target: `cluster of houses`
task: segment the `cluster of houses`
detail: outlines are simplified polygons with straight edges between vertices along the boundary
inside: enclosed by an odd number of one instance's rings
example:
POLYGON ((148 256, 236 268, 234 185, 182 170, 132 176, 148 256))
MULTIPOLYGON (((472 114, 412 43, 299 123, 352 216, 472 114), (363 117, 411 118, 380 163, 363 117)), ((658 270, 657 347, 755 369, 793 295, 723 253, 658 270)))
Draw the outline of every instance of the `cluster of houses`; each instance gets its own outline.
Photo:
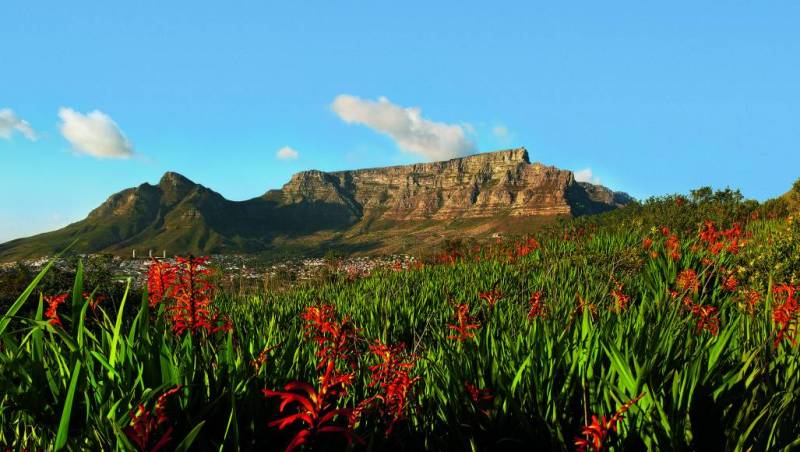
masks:
MULTIPOLYGON (((298 281, 317 278, 322 272, 338 272, 353 278, 367 276, 379 269, 401 270, 410 268, 416 261, 413 256, 405 255, 379 256, 357 256, 333 259, 325 258, 290 259, 279 263, 266 264, 251 256, 241 255, 210 255, 209 264, 220 271, 224 276, 231 278, 259 279, 282 275, 298 281)), ((176 259, 167 257, 165 252, 156 257, 152 252, 137 255, 134 251, 130 257, 112 256, 102 256, 117 280, 124 281, 131 277, 136 287, 145 284, 149 268, 155 258, 164 261, 174 263, 176 259)), ((50 256, 19 261, 33 271, 39 271, 52 259, 50 256)), ((64 270, 74 269, 76 257, 55 259, 54 266, 64 270)), ((78 255, 84 261, 101 256, 91 255, 78 255)), ((13 267, 16 262, 0 264, 0 269, 13 267)))

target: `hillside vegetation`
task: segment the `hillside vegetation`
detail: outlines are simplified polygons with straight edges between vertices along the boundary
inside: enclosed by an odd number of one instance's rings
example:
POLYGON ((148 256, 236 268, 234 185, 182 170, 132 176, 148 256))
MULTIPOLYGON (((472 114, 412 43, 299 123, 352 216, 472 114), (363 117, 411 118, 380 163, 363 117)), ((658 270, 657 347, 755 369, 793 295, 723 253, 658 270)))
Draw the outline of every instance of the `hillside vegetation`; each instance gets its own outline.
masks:
POLYGON ((106 299, 84 283, 82 269, 65 293, 38 293, 35 280, 0 320, 0 443, 11 448, 134 449, 341 449, 529 450, 532 443, 539 449, 776 450, 800 446, 800 351, 797 343, 800 320, 800 226, 783 200, 761 205, 743 200, 739 192, 700 189, 687 196, 659 197, 600 216, 566 221, 525 237, 481 243, 453 242, 419 266, 399 267, 356 279, 341 278, 278 292, 227 293, 215 291, 208 278, 214 267, 203 259, 187 258, 174 265, 153 263, 147 294, 106 299))

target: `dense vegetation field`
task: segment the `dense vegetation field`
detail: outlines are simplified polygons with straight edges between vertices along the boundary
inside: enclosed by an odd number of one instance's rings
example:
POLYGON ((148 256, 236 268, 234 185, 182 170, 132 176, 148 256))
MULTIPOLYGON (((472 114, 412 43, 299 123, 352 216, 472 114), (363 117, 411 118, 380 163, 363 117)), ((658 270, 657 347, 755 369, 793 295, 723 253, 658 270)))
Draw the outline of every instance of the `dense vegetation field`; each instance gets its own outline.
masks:
POLYGON ((778 450, 800 446, 800 354, 797 343, 800 314, 800 226, 789 214, 742 201, 735 193, 696 193, 691 198, 667 197, 591 220, 572 221, 527 237, 476 246, 452 246, 422 265, 270 293, 230 293, 215 291, 207 278, 213 269, 201 259, 188 258, 177 265, 153 264, 148 295, 105 299, 84 284, 80 269, 68 294, 38 293, 35 280, 0 320, 0 444, 13 448, 169 450, 278 449, 297 447, 319 450, 357 449, 454 450, 609 449, 778 450))

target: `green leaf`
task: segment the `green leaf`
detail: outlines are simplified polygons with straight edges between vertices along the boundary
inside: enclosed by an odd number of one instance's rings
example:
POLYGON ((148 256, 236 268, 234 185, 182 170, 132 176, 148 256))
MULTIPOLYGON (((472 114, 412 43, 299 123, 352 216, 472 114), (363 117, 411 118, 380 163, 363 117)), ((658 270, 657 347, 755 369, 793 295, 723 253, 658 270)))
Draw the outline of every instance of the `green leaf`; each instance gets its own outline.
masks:
POLYGON ((55 450, 61 450, 65 445, 68 437, 68 433, 74 398, 81 366, 81 361, 76 361, 72 374, 61 417, 55 443, 55 450))
POLYGON ((83 297, 83 273, 84 271, 82 259, 78 259, 76 274, 74 281, 72 293, 72 313, 71 317, 72 323, 72 334, 77 335, 78 330, 81 322, 79 321, 80 311, 84 300, 83 297))
POLYGON ((197 424, 175 448, 175 452, 183 452, 187 451, 196 438, 206 421, 202 421, 197 424))
MULTIPOLYGON (((119 341, 120 332, 124 309, 128 293, 129 293, 131 282, 131 278, 128 278, 126 287, 120 306, 118 310, 111 343, 109 361, 109 366, 113 368, 115 364, 117 355, 117 345, 119 341)), ((113 374, 109 373, 109 378, 113 378, 113 374)))
POLYGON ((520 382, 524 371, 531 364, 532 356, 533 355, 529 355, 526 359, 521 365, 517 371, 511 385, 511 392, 513 393, 520 382))

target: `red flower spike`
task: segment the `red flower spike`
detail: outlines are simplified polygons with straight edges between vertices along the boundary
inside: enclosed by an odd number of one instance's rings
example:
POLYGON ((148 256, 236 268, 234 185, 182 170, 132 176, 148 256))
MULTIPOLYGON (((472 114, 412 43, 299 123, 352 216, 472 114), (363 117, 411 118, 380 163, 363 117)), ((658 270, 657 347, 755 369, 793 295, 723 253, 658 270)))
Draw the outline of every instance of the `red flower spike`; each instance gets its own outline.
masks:
POLYGON ((281 430, 293 424, 299 424, 302 428, 292 439, 287 446, 286 451, 292 451, 315 440, 320 434, 338 434, 344 437, 350 445, 355 441, 363 445, 363 440, 353 432, 348 423, 335 423, 339 419, 345 419, 349 421, 353 410, 344 408, 337 408, 335 403, 343 393, 342 382, 321 381, 319 391, 307 383, 295 381, 284 385, 284 391, 261 390, 266 398, 276 397, 282 400, 278 409, 282 414, 290 405, 296 409, 294 413, 269 423, 269 427, 277 427, 281 430))
POLYGON ((62 324, 57 312, 59 306, 65 302, 69 295, 70 294, 63 294, 52 296, 44 296, 43 298, 46 303, 48 303, 48 307, 44 314, 46 318, 50 319, 50 324, 54 326, 61 326, 62 324))
POLYGON ((339 361, 347 363, 351 368, 355 368, 357 364, 358 352, 357 348, 358 330, 353 326, 348 317, 344 317, 341 321, 338 321, 334 306, 329 305, 309 306, 300 316, 305 321, 304 328, 305 337, 312 339, 319 347, 317 355, 320 359, 318 369, 326 368, 330 363, 335 363, 339 361))
POLYGON ((380 340, 376 340, 374 344, 369 347, 371 352, 379 359, 378 364, 368 367, 372 373, 369 385, 373 387, 377 386, 382 390, 379 394, 360 403, 357 407, 359 414, 369 405, 378 403, 382 416, 387 419, 388 425, 386 436, 390 435, 395 424, 405 418, 409 405, 409 399, 412 393, 412 387, 422 378, 418 376, 413 377, 409 376, 416 364, 416 356, 406 353, 404 343, 388 346, 383 344, 380 340))
POLYGON ((177 386, 159 396, 152 411, 148 411, 142 403, 138 404, 137 408, 131 412, 131 422, 124 430, 125 434, 136 446, 141 451, 146 451, 155 452, 167 446, 170 441, 173 430, 172 425, 166 428, 157 440, 155 440, 156 436, 163 425, 170 421, 166 413, 166 407, 167 399, 181 389, 181 386, 177 386))
POLYGON ((795 294, 800 290, 800 286, 795 287, 786 284, 773 288, 776 298, 782 300, 773 310, 772 316, 773 322, 779 327, 772 345, 776 348, 785 339, 789 341, 794 347, 797 343, 798 324, 800 324, 800 304, 795 294))
POLYGON ((608 419, 604 415, 599 418, 595 415, 592 415, 592 422, 581 429, 582 437, 576 437, 574 441, 577 451, 586 451, 590 450, 597 451, 601 451, 605 450, 605 443, 612 432, 617 432, 618 424, 623 420, 625 411, 626 412, 646 394, 643 393, 635 398, 624 404, 608 419))
POLYGON ((169 297, 175 281, 176 273, 176 269, 167 262, 162 262, 154 258, 148 270, 147 282, 148 292, 148 302, 150 307, 153 308, 163 301, 165 298, 169 297))
POLYGON ((469 314, 470 308, 469 304, 464 303, 456 306, 455 324, 448 324, 448 328, 455 331, 457 334, 448 335, 448 339, 453 339, 462 342, 467 339, 473 338, 475 335, 472 331, 480 328, 480 324, 475 317, 469 314))
POLYGON ((612 276, 612 280, 615 285, 615 289, 611 289, 611 294, 615 301, 615 310, 618 312, 624 311, 628 306, 631 297, 623 292, 623 285, 614 278, 612 276))
POLYGON ((698 334, 704 330, 709 331, 712 335, 717 336, 719 329, 718 308, 711 306, 707 306, 696 304, 691 307, 691 312, 697 319, 696 331, 698 334))
POLYGON ((208 260, 207 258, 182 258, 177 258, 175 282, 171 292, 175 303, 169 307, 169 311, 175 333, 180 335, 187 331, 193 334, 200 331, 212 332, 211 295, 212 287, 208 279, 210 272, 205 266, 208 260))
POLYGON ((499 290, 492 290, 479 293, 478 298, 486 301, 489 309, 492 309, 497 302, 504 298, 503 294, 499 290))
POLYGON ((494 400, 494 397, 489 389, 484 388, 480 389, 468 381, 465 381, 464 384, 474 406, 485 416, 489 416, 491 407, 494 400))
POLYGON ((531 320, 538 318, 544 318, 546 315, 546 307, 542 298, 542 293, 539 291, 535 291, 537 292, 532 293, 529 302, 529 306, 528 319, 531 320))

